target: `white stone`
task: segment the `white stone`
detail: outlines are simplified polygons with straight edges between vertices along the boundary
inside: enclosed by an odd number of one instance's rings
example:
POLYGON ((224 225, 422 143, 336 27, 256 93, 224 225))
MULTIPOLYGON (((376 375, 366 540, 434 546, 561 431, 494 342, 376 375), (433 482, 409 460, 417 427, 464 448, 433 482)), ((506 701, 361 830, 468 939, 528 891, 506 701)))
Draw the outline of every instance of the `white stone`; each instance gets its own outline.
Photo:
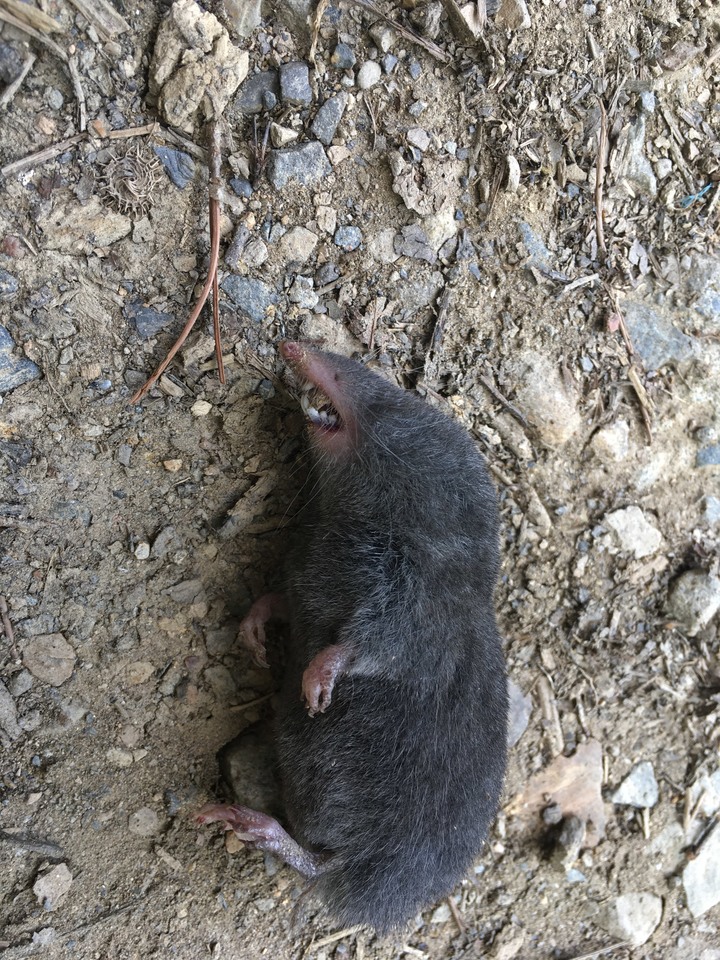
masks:
POLYGON ((359 69, 357 75, 357 85, 362 90, 369 89, 377 84, 381 77, 381 65, 375 61, 367 61, 359 69))
POLYGON ((720 824, 716 824, 712 831, 704 840, 697 855, 689 861, 683 872, 683 882, 689 910, 697 918, 720 902, 720 824))
POLYGON ((647 892, 623 894, 608 903, 598 919, 598 924, 609 933, 622 941, 629 941, 634 946, 641 946, 649 940, 662 918, 662 899, 654 894, 647 892))
POLYGON ((191 413, 197 417, 202 417, 208 415, 212 408, 212 404, 207 401, 199 399, 191 406, 191 413))
POLYGON ((515 403, 537 430, 544 442, 553 447, 564 445, 579 429, 582 423, 577 407, 577 397, 564 384, 556 367, 547 360, 543 355, 527 349, 512 364, 513 378, 515 382, 515 403))
POLYGON ((529 11, 525 0, 503 0, 495 19, 497 26, 512 30, 528 29, 531 25, 531 21, 529 11))
POLYGON ((313 253, 318 242, 318 237, 305 227, 297 226, 289 230, 282 237, 279 244, 281 255, 287 261, 302 263, 306 262, 313 253))
POLYGON ((65 863, 61 863, 40 877, 33 886, 33 890, 40 904, 47 910, 54 910, 70 889, 74 877, 65 863))
POLYGON ((654 554, 659 550, 663 542, 662 534, 653 524, 649 522, 642 510, 635 505, 612 512, 604 517, 604 523, 614 531, 620 544, 621 549, 634 555, 637 560, 654 554))
POLYGON ((145 560, 149 558, 150 554, 150 544, 144 541, 137 544, 134 553, 136 559, 141 560, 145 560))
POLYGON ((623 461, 629 454, 629 426, 626 420, 620 419, 597 431, 592 440, 591 447, 600 460, 606 463, 614 463, 623 461))
POLYGON ((613 803, 633 806, 639 808, 651 808, 657 804, 659 794, 658 787, 652 764, 648 761, 644 761, 635 766, 612 796, 613 803))

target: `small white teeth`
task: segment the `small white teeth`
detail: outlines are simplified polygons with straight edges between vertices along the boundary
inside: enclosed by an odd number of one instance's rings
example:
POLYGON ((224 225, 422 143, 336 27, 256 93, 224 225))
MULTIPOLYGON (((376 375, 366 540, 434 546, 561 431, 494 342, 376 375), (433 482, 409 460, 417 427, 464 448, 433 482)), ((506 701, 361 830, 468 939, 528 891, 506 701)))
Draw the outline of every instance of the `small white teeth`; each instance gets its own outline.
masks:
POLYGON ((331 414, 324 410, 318 411, 310 402, 310 398, 307 392, 303 392, 300 399, 302 408, 307 417, 314 423, 323 426, 334 426, 338 423, 338 418, 335 414, 331 414))

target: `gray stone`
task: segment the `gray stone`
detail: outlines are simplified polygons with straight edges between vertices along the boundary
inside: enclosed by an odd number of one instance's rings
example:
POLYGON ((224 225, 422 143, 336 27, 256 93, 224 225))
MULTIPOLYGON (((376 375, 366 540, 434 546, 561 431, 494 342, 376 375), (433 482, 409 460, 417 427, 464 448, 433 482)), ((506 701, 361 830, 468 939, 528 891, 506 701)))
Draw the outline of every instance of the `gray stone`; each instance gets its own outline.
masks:
POLYGON ((424 129, 417 127, 408 130, 407 135, 407 139, 410 144, 416 147, 423 153, 429 146, 431 142, 431 139, 428 133, 424 129))
POLYGON ((346 106, 347 98, 343 92, 326 101, 319 109, 311 126, 311 133, 327 147, 331 144, 346 106))
POLYGON ((10 391, 40 376, 40 371, 36 364, 24 357, 16 356, 14 352, 15 344, 6 328, 0 324, 0 394, 10 391))
POLYGON ((695 918, 700 916, 720 902, 720 824, 716 824, 704 840, 695 857, 688 862, 683 872, 682 879, 689 910, 695 918))
POLYGON ((298 275, 295 279, 288 293, 288 298, 292 304, 294 303, 301 307, 311 309, 317 305, 319 298, 314 289, 314 284, 312 278, 298 275))
POLYGON ((720 444, 711 444, 700 449, 696 456, 696 467, 716 466, 720 465, 720 444))
POLYGON ((233 239, 227 249, 224 259, 227 266, 232 270, 239 271, 240 267, 240 263, 243 258, 243 252, 251 236, 249 229, 244 224, 240 224, 236 229, 233 239))
POLYGON ((414 223, 402 228, 401 232, 394 237, 394 251, 399 255, 425 261, 433 265, 437 260, 437 255, 430 245, 427 235, 423 229, 414 223))
POLYGON ((141 339, 148 339, 156 335, 165 327, 174 321, 174 317, 170 314, 164 313, 151 307, 143 306, 136 301, 125 306, 124 311, 126 318, 132 321, 141 339))
POLYGON ((24 666, 37 678, 53 686, 60 686, 72 676, 76 660, 75 652, 73 648, 60 633, 35 636, 22 644, 22 653, 24 666))
POLYGON ((16 277, 4 270, 0 269, 0 302, 5 302, 14 298, 19 290, 19 282, 16 277))
POLYGON ((274 148, 281 148, 298 139, 298 132, 290 128, 285 127, 273 122, 270 127, 270 139, 274 148))
POLYGON ((221 284, 223 290, 249 319, 257 323, 262 322, 271 306, 277 302, 277 296, 269 286, 261 281, 247 277, 233 276, 225 277, 221 284))
POLYGON ((7 43, 0 42, 0 81, 7 85, 11 84, 20 73, 22 69, 22 65, 23 61, 13 46, 7 43))
POLYGON ((528 253, 528 266, 533 267, 551 276, 558 275, 553 257, 544 240, 533 228, 529 223, 522 221, 518 225, 522 241, 528 253))
POLYGON ((315 8, 314 0, 282 0, 282 3, 272 3, 272 11, 275 17, 286 26, 300 39, 304 41, 309 40, 311 32, 310 27, 310 20, 315 8))
POLYGON ((352 48, 348 45, 342 42, 337 44, 331 58, 332 65, 339 69, 350 69, 356 64, 356 57, 352 48))
POLYGON ((57 88, 46 88, 45 95, 45 100, 50 109, 55 110, 60 110, 64 103, 64 96, 57 88))
POLYGON ((266 109, 264 102, 264 93, 270 93, 277 99, 280 95, 280 86, 278 73, 275 69, 254 74, 247 78, 236 101, 237 105, 241 112, 247 115, 257 114, 266 109))
POLYGON ((577 408, 577 397, 564 382, 557 369, 544 355, 531 350, 524 350, 508 363, 508 373, 515 384, 514 402, 538 432, 542 440, 550 446, 560 446, 569 440, 580 428, 582 421, 577 408))
POLYGON ((632 806, 638 808, 653 808, 657 803, 659 795, 658 786, 654 773, 652 762, 644 761, 634 767, 612 796, 612 803, 632 806))
POLYGON ((422 68, 420 64, 416 61, 412 61, 408 67, 408 71, 411 77, 411 79, 416 80, 422 75, 422 68))
POLYGON ((130 832, 136 835, 147 837, 153 836, 160 832, 160 821, 157 813, 152 808, 144 807, 138 810, 129 817, 128 824, 128 828, 130 832))
POLYGON ((46 872, 35 881, 33 891, 39 902, 45 910, 52 911, 58 906, 70 889, 74 877, 65 863, 61 863, 46 872))
POLYGON ((285 260, 289 262, 304 263, 311 257, 318 242, 318 238, 316 234, 302 226, 294 226, 281 237, 279 245, 281 253, 285 260))
POLYGON ((691 637, 696 636, 712 619, 720 608, 720 578, 701 570, 690 570, 680 575, 674 582, 669 593, 667 605, 667 614, 681 623, 686 634, 691 637))
POLYGON ((296 181, 303 185, 311 185, 330 175, 332 168, 320 142, 312 141, 282 150, 272 151, 268 164, 267 171, 268 178, 273 187, 278 190, 283 188, 291 181, 296 181))
POLYGON ((183 190, 193 178, 195 170, 195 165, 191 156, 184 152, 170 148, 156 145, 154 151, 161 161, 165 170, 173 184, 183 190))
POLYGON ((370 28, 369 33, 380 52, 385 53, 392 49, 397 39, 397 34, 390 26, 383 22, 378 22, 370 28))
POLYGON ((529 694, 525 696, 520 687, 511 681, 508 683, 509 703, 508 732, 508 747, 512 748, 520 739, 527 728, 532 709, 532 700, 529 694))
MULTIPOLYGON (((4 684, 0 681, 0 732, 4 733, 9 740, 15 740, 20 736, 21 730, 17 721, 17 709, 13 698, 4 684)), ((0 736, 0 743, 2 743, 2 736, 0 736)))
POLYGON ((342 226, 337 228, 334 238, 335 244, 344 250, 349 252, 357 249, 362 244, 362 234, 359 228, 354 226, 342 226))
POLYGON ((687 272, 687 285, 696 298, 692 305, 694 310, 715 327, 720 326, 720 260, 713 257, 696 255, 693 259, 692 267, 687 272))
POLYGON ((312 89, 310 85, 308 64, 301 61, 293 61, 280 65, 280 92, 282 100, 287 104, 300 107, 309 105, 312 101, 312 89))
POLYGON ((262 0, 222 0, 231 30, 235 35, 242 39, 249 37, 259 25, 261 20, 261 10, 262 0))
POLYGON ((257 268, 267 261, 268 257, 268 248, 265 242, 259 237, 255 237, 248 242, 242 254, 242 260, 249 268, 257 268))
POLYGON ((253 190, 251 183, 247 179, 241 178, 232 178, 229 182, 231 188, 235 194, 243 198, 248 199, 252 196, 253 190))
POLYGON ((663 542, 661 533, 653 524, 649 522, 642 510, 636 506, 629 507, 614 511, 606 515, 603 522, 615 532, 622 550, 633 554, 637 560, 655 554, 660 548, 663 542))
POLYGON ((395 55, 388 53, 381 60, 383 71, 388 75, 390 75, 398 64, 398 59, 395 55))
POLYGON ((375 61, 366 61, 359 69, 357 75, 357 85, 362 90, 370 89, 378 83, 381 78, 382 73, 380 64, 375 61))
POLYGON ((605 904, 597 923, 609 933, 622 941, 628 941, 634 946, 640 946, 648 941, 662 920, 662 898, 649 892, 623 894, 605 904))
POLYGON ((640 301, 634 301, 626 299, 621 304, 626 324, 634 346, 647 370, 658 370, 672 362, 682 362, 690 359, 696 354, 696 345, 692 339, 675 327, 673 315, 663 307, 640 301))

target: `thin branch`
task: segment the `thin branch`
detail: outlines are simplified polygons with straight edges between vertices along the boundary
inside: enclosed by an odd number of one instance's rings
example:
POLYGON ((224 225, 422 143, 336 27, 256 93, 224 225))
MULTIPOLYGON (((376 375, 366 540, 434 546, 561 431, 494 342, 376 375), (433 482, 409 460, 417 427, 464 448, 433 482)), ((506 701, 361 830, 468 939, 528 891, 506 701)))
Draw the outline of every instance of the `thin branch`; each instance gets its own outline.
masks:
POLYGON ((36 58, 34 54, 30 53, 24 61, 19 75, 9 84, 0 96, 0 107, 6 107, 12 100, 35 62, 36 58))
POLYGON ((437 44, 424 38, 399 22, 387 16, 381 10, 372 0, 349 0, 349 2, 358 5, 371 12, 391 26, 399 34, 422 47, 432 56, 437 60, 443 63, 449 63, 450 57, 437 44))
POLYGON ((0 619, 6 639, 13 650, 13 655, 16 660, 20 660, 20 655, 10 618, 6 598, 0 594, 0 619))
POLYGON ((595 193, 594 192, 596 223, 596 231, 598 247, 604 256, 608 254, 604 234, 603 211, 603 191, 607 158, 608 137, 607 130, 607 114, 602 100, 598 97, 598 103, 600 111, 600 121, 601 121, 596 164, 595 193))

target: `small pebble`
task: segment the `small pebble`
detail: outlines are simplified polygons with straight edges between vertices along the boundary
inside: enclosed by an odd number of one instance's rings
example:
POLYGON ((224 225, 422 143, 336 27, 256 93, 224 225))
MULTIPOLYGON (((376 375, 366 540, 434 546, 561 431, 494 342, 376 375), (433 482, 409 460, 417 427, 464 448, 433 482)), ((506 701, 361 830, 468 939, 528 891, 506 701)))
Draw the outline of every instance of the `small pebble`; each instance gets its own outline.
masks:
POLYGON ((72 884, 73 876, 66 864, 62 862, 40 876, 33 885, 33 891, 39 903, 48 911, 54 910, 69 891, 72 884))
POLYGON ((345 251, 352 251, 357 249, 362 243, 362 234, 359 228, 352 226, 341 226, 336 231, 334 238, 335 244, 345 251))
POLYGON ((307 63, 300 61, 291 61, 280 66, 280 92, 283 102, 295 106, 308 106, 312 101, 312 90, 309 79, 309 69, 307 63))
POLYGON ((142 540, 136 547, 134 551, 134 556, 139 560, 145 560, 149 558, 150 554, 150 544, 142 540))
POLYGON ((417 100, 412 103, 408 109, 408 111, 413 117, 417 118, 426 110, 427 106, 427 102, 421 100, 417 100))
POLYGON ((55 88, 48 88, 45 92, 45 101, 50 108, 54 110, 60 110, 62 107, 64 102, 64 98, 61 92, 55 88))
POLYGON ((191 406, 191 413, 197 417, 203 417, 210 413, 212 406, 208 401, 200 399, 191 406))
POLYGON ((170 180, 180 189, 184 189, 193 178, 195 170, 195 163, 190 155, 181 151, 166 147, 157 145, 153 148, 155 153, 159 158, 170 180))
POLYGON ((396 67, 398 63, 398 58, 392 54, 388 53, 383 57, 381 62, 383 71, 388 75, 391 74, 396 67))
POLYGON ((338 43, 331 57, 331 61, 332 65, 339 69, 350 69, 356 64, 356 57, 352 48, 348 45, 344 43, 338 43))
POLYGON ((138 836, 149 837, 158 833, 160 829, 160 824, 158 815, 153 809, 146 807, 142 807, 129 817, 128 824, 128 828, 130 832, 138 836))
POLYGON ((416 61, 411 61, 408 68, 408 72, 413 80, 417 80, 422 74, 422 68, 420 64, 416 61))
POLYGON ((370 89, 379 82, 382 73, 380 65, 375 61, 366 61, 359 69, 357 75, 357 85, 362 90, 370 89))
POLYGON ((629 805, 640 809, 653 807, 657 804, 659 795, 658 786, 651 761, 645 761, 636 765, 624 780, 612 796, 612 802, 616 804, 629 805))

